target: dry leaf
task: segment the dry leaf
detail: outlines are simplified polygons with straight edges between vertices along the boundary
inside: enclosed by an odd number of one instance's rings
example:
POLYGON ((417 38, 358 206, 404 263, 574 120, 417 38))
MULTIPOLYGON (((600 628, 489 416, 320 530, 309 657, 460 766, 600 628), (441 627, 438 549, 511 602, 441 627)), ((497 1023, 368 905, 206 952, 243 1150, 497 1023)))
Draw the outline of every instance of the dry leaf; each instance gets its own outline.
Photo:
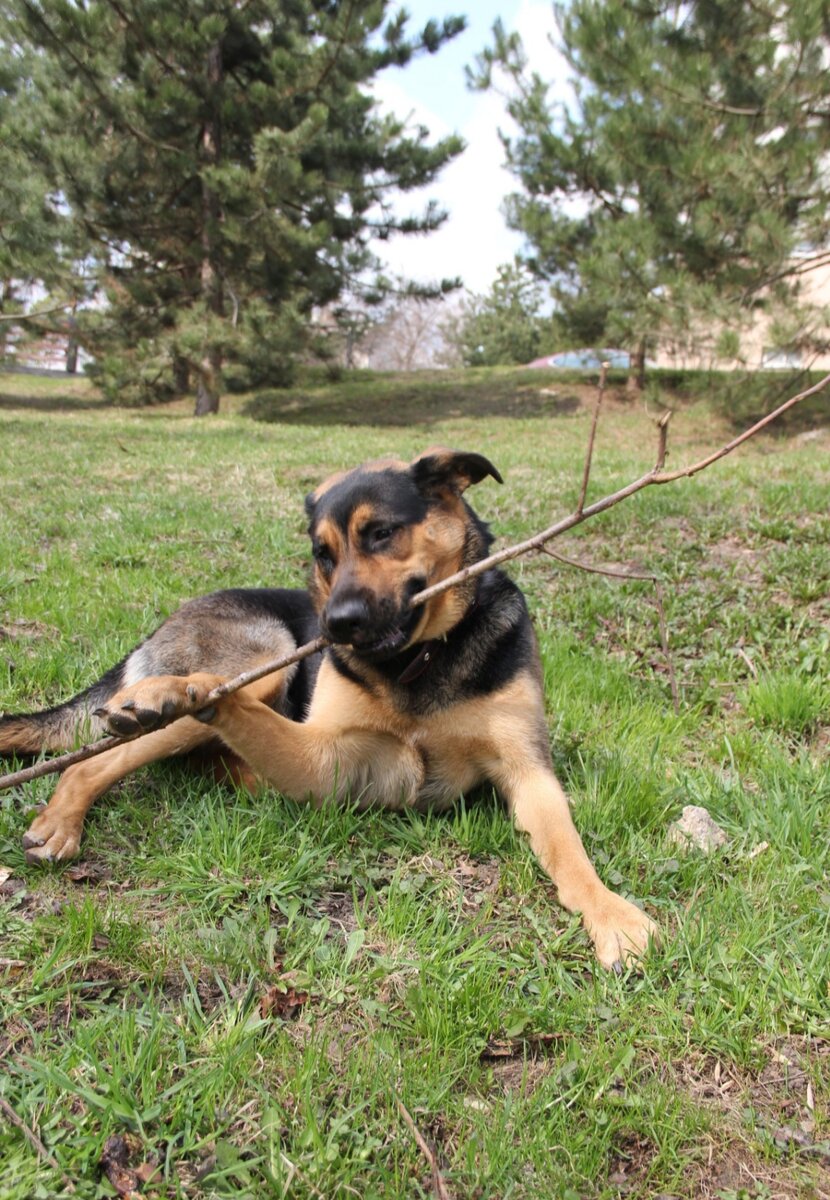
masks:
POLYGON ((562 1038, 563 1034, 555 1033, 544 1033, 507 1039, 490 1039, 480 1054, 481 1060, 521 1057, 526 1054, 533 1054, 541 1052, 554 1043, 562 1038))
POLYGON ((86 862, 81 862, 66 870, 65 875, 70 881, 78 883, 83 882, 96 882, 106 878, 109 875, 107 869, 94 863, 86 862))
POLYGON ((263 1019, 273 1017, 285 1020, 294 1020, 299 1016, 300 1008, 309 1000, 309 993, 298 991, 292 987, 283 987, 279 985, 270 986, 260 999, 259 1006, 260 1015, 263 1019))
POLYGON ((137 1189, 138 1181, 137 1173, 128 1166, 130 1155, 133 1148, 130 1140, 127 1136, 113 1135, 105 1142, 100 1160, 100 1164, 110 1183, 124 1200, 141 1200, 141 1194, 137 1189))

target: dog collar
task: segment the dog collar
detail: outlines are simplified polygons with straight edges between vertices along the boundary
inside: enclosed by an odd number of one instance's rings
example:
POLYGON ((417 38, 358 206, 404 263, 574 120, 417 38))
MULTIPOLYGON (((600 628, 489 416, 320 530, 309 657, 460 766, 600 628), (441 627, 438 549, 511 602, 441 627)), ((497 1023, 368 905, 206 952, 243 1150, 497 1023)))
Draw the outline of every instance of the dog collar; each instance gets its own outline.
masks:
POLYGON ((423 643, 419 651, 409 664, 398 677, 397 682, 401 684, 409 684, 422 675, 428 668, 432 660, 432 655, 435 645, 435 640, 423 643))
MULTIPOLYGON (((401 684, 409 684, 422 675, 428 668, 432 660, 434 649, 437 643, 435 639, 424 643, 419 651, 409 664, 398 677, 397 682, 401 684)), ((478 586, 477 591, 463 619, 467 618, 476 608, 478 604, 478 586)))

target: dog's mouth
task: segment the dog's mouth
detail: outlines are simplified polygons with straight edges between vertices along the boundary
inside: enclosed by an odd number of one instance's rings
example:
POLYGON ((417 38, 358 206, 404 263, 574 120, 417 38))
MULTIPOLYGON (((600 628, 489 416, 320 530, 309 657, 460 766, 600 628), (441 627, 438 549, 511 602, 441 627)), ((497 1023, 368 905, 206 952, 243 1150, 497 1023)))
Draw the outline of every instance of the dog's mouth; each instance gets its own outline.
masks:
POLYGON ((352 651, 361 658, 373 662, 381 662, 393 658, 407 647, 420 618, 421 610, 420 606, 416 609, 410 610, 401 622, 387 628, 380 637, 356 640, 352 641, 352 651))

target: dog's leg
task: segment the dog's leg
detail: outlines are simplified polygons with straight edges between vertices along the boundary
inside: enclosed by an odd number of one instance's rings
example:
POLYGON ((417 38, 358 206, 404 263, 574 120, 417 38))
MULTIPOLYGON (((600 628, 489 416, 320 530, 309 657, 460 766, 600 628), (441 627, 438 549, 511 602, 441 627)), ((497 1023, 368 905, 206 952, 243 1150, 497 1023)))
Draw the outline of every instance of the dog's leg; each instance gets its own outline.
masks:
POLYGON ((85 816, 94 801, 115 782, 147 764, 191 750, 214 738, 213 731, 191 718, 187 718, 68 768, 63 775, 48 805, 36 818, 22 839, 28 861, 35 863, 66 860, 78 855, 85 816))
MULTIPOLYGON (((42 862, 66 860, 78 854, 85 816, 94 801, 116 782, 143 766, 162 759, 187 753, 215 739, 216 731, 191 717, 184 718, 69 768, 64 773, 48 805, 36 818, 23 838, 27 861, 42 862)), ((277 672, 247 686, 245 691, 271 703, 276 702, 285 684, 284 676, 277 672)), ((139 722, 133 720, 128 726, 112 727, 115 734, 135 734, 143 728, 139 722)), ((242 767, 230 776, 250 788, 255 782, 247 771, 242 767)), ((143 681, 131 690, 141 690, 143 681)), ((127 695, 126 691, 118 694, 123 699, 127 695)), ((133 708, 131 716, 140 710, 133 708)), ((145 681, 152 685, 156 680, 145 681)), ((214 684, 222 681, 214 678, 214 684)))
POLYGON ((552 772, 539 767, 528 769, 518 767, 503 774, 499 784, 507 797, 518 829, 528 834, 532 849, 557 888, 560 901, 567 910, 581 913, 584 925, 594 944, 598 960, 605 968, 616 969, 622 963, 642 956, 651 938, 657 938, 657 928, 653 921, 637 906, 612 892, 600 880, 585 850, 573 822, 567 797, 552 772))
POLYGON ((106 706, 106 719, 113 732, 130 735, 158 714, 195 710, 213 732, 265 782, 292 799, 320 802, 348 797, 356 801, 384 803, 387 807, 400 807, 414 802, 424 778, 424 762, 417 752, 391 733, 349 726, 336 728, 312 717, 305 723, 293 722, 260 701, 250 685, 204 710, 203 699, 222 680, 212 675, 195 674, 188 677, 162 676, 141 681, 117 694, 106 706))

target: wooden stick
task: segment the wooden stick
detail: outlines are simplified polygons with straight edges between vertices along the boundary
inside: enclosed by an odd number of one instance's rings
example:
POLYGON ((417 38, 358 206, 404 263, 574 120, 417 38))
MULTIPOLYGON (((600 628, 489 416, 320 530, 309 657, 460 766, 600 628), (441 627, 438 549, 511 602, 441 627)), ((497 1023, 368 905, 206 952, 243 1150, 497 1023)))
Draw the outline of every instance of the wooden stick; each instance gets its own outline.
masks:
POLYGON ((434 1152, 418 1129, 411 1115, 401 1100, 396 1095, 396 1102, 402 1117, 412 1133, 416 1143, 426 1159, 431 1171, 432 1179, 432 1185, 438 1200, 452 1200, 442 1175, 434 1152))
MULTIPOLYGON (((666 484, 682 477, 691 477, 729 454, 799 402, 824 390, 830 383, 830 373, 813 386, 793 396, 717 451, 686 467, 670 472, 663 471, 667 448, 667 432, 670 413, 664 414, 658 422, 658 445, 655 466, 639 478, 588 506, 579 509, 532 537, 495 553, 425 589, 412 598, 412 607, 421 605, 453 587, 460 585, 503 563, 531 552, 543 550, 546 544, 581 523, 607 510, 648 486, 666 484)), ((106 738, 66 754, 36 764, 32 767, 0 777, 0 791, 45 775, 60 772, 70 765, 97 755, 120 743, 124 739, 106 738)), ((203 705, 230 694, 247 684, 301 660, 331 644, 327 639, 320 637, 284 657, 272 661, 227 681, 208 695, 203 705)), ((591 454, 586 454, 586 466, 589 470, 591 454)))
POLYGON ((544 553, 566 565, 588 572, 625 580, 644 581, 654 584, 661 647, 668 668, 673 706, 676 715, 680 711, 678 686, 672 658, 669 649, 667 625, 665 615, 661 582, 655 574, 641 573, 623 569, 621 570, 593 565, 569 558, 554 551, 547 547, 542 547, 544 553))
POLYGON ((74 1183, 64 1172, 38 1136, 33 1130, 29 1128, 12 1107, 4 1098, 0 1097, 0 1110, 9 1122, 19 1130, 34 1149, 40 1158, 48 1164, 62 1179, 67 1192, 74 1193, 76 1189, 74 1183))
MULTIPOLYGON (((59 756, 44 760, 13 773, 0 776, 0 791, 53 773, 60 773, 75 764, 96 756, 131 739, 109 736, 59 756)), ((320 636, 290 654, 264 664, 241 674, 211 690, 205 701, 205 706, 267 675, 303 660, 331 643, 326 639, 320 636)), ((148 730, 135 735, 139 738, 152 731, 148 730)))
POLYGON ((602 400, 606 385, 609 363, 605 360, 601 365, 601 370, 595 403, 584 465, 582 482, 579 497, 575 511, 581 513, 584 507, 590 475, 596 431, 602 400))

